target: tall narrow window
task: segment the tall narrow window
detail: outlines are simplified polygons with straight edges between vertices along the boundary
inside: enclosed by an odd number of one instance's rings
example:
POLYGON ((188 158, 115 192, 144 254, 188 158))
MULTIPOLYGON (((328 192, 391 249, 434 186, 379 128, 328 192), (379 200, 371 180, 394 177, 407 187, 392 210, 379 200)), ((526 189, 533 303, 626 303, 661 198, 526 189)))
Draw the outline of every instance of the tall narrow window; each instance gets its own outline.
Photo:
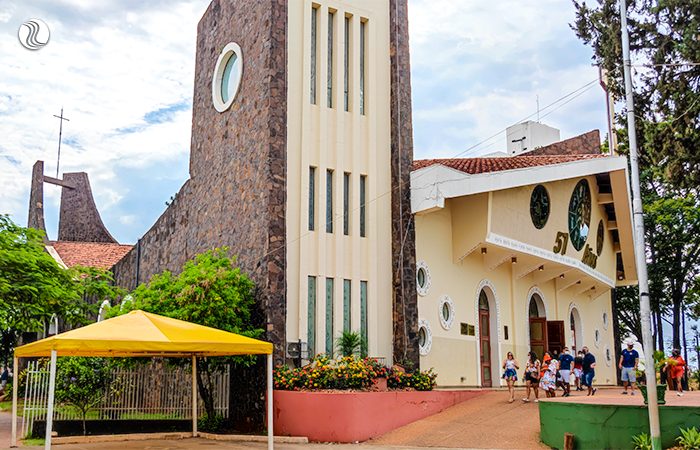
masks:
POLYGON ((333 170, 327 170, 327 174, 326 199, 326 233, 333 233, 333 170))
POLYGON ((350 207, 349 202, 350 204, 350 173, 345 172, 343 182, 343 229, 344 235, 349 235, 350 218, 349 217, 350 213, 349 211, 350 207))
POLYGON ((350 54, 350 31, 351 17, 346 16, 344 22, 344 110, 349 112, 349 92, 350 54))
POLYGON ((359 194, 360 200, 360 236, 365 238, 366 234, 366 183, 367 175, 361 175, 360 178, 359 194))
POLYGON ((351 330, 351 280, 345 279, 343 286, 343 331, 348 332, 352 331, 351 330))
POLYGON ((309 189, 308 196, 309 194, 308 213, 308 229, 312 232, 315 228, 315 207, 316 185, 316 167, 309 167, 309 189))
POLYGON ((359 85, 360 93, 359 91, 360 99, 360 114, 363 115, 365 114, 365 69, 366 65, 365 61, 366 55, 365 51, 366 51, 365 45, 366 39, 366 29, 367 21, 360 21, 360 45, 359 49, 360 55, 360 64, 359 85))
POLYGON ((334 300, 333 302, 334 278, 326 278, 326 314, 325 337, 325 351, 329 356, 333 356, 333 308, 334 300))
POLYGON ((311 21, 310 66, 310 100, 311 104, 316 104, 317 69, 317 23, 318 9, 312 6, 311 13, 311 21))
POLYGON ((327 64, 327 106, 332 109, 333 103, 332 99, 333 95, 333 56, 334 34, 334 13, 329 11, 328 16, 328 44, 327 55, 328 59, 327 64))
POLYGON ((368 316, 367 293, 367 281, 360 281, 360 334, 364 345, 368 345, 368 316))
POLYGON ((307 343, 309 359, 315 356, 315 339, 316 335, 315 331, 316 319, 316 276, 308 276, 307 320, 307 343))

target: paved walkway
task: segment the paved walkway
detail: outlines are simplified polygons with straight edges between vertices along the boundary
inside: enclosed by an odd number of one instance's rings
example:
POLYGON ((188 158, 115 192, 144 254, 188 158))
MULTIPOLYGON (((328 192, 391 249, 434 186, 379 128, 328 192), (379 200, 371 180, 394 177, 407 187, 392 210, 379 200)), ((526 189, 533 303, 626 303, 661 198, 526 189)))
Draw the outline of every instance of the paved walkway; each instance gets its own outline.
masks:
POLYGON ((505 448, 510 449, 544 449, 549 448, 539 441, 539 410, 536 402, 524 403, 520 400, 524 395, 524 390, 516 390, 516 402, 508 403, 508 391, 496 391, 485 393, 473 401, 466 401, 447 409, 440 413, 402 427, 369 442, 374 445, 398 446, 403 448, 418 447, 470 448, 491 449, 505 448))

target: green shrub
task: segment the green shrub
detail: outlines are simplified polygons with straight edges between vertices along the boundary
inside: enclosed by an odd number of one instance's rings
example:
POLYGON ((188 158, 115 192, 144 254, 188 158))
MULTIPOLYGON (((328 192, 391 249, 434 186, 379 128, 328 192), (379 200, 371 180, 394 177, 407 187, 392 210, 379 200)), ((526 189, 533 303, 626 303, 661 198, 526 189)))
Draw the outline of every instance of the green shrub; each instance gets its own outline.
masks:
POLYGON ((437 375, 432 368, 426 371, 419 371, 409 372, 393 369, 388 378, 387 382, 389 388, 400 389, 410 388, 421 391, 428 391, 434 388, 437 375))
POLYGON ((370 388, 375 378, 386 378, 390 371, 373 358, 360 358, 356 356, 343 357, 333 360, 326 355, 322 354, 316 356, 309 365, 301 368, 292 368, 288 366, 279 366, 274 369, 274 385, 276 389, 284 390, 355 389, 361 390, 370 388))
POLYGON ((224 427, 225 423, 225 417, 218 415, 210 416, 206 414, 198 419, 197 423, 197 427, 199 431, 216 433, 222 431, 224 427))
POLYGON ((652 443, 650 435, 646 433, 641 433, 641 434, 634 436, 632 440, 632 444, 634 445, 634 450, 652 450, 652 443))
POLYGON ((680 430, 681 434, 676 440, 680 448, 684 450, 700 450, 700 431, 695 427, 685 429, 681 428, 680 430))
POLYGON ((336 346, 340 354, 345 357, 361 354, 365 347, 362 339, 360 333, 349 331, 344 331, 336 341, 336 346))

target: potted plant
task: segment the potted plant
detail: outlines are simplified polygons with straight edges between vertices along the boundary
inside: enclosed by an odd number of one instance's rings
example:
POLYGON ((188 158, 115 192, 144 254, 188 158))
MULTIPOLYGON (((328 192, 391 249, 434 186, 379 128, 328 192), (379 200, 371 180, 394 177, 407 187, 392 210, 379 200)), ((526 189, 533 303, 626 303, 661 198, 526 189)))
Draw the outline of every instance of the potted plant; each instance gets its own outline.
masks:
MULTIPOLYGON (((664 355, 663 351, 654 351, 654 372, 655 376, 660 373, 662 369, 666 366, 669 360, 664 355)), ((667 384, 659 382, 656 386, 657 394, 657 404, 664 405, 665 403, 665 393, 667 389, 667 384)), ((638 386, 643 397, 645 405, 648 404, 647 389, 646 384, 641 384, 638 386)), ((642 378, 639 375, 644 375, 644 371, 638 372, 638 378, 642 378)), ((657 379, 660 381, 662 377, 658 376, 657 379)))

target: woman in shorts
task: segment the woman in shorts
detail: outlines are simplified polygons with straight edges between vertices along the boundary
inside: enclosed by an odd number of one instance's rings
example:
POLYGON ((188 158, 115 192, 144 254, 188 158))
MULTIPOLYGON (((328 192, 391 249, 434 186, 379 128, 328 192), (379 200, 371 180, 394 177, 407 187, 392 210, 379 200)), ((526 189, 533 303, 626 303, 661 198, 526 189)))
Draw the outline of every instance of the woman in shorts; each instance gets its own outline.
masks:
POLYGON ((506 380, 508 388, 510 395, 509 403, 512 403, 514 400, 514 384, 517 379, 517 370, 519 367, 517 360, 515 360, 512 352, 508 352, 506 358, 503 362, 502 367, 504 371, 502 378, 506 380))
POLYGON ((526 385, 526 397, 522 399, 524 403, 530 401, 530 394, 531 390, 534 390, 535 400, 537 403, 539 396, 539 391, 538 393, 539 383, 540 362, 537 358, 537 355, 532 351, 528 353, 528 359, 525 368, 525 375, 524 377, 526 385))

